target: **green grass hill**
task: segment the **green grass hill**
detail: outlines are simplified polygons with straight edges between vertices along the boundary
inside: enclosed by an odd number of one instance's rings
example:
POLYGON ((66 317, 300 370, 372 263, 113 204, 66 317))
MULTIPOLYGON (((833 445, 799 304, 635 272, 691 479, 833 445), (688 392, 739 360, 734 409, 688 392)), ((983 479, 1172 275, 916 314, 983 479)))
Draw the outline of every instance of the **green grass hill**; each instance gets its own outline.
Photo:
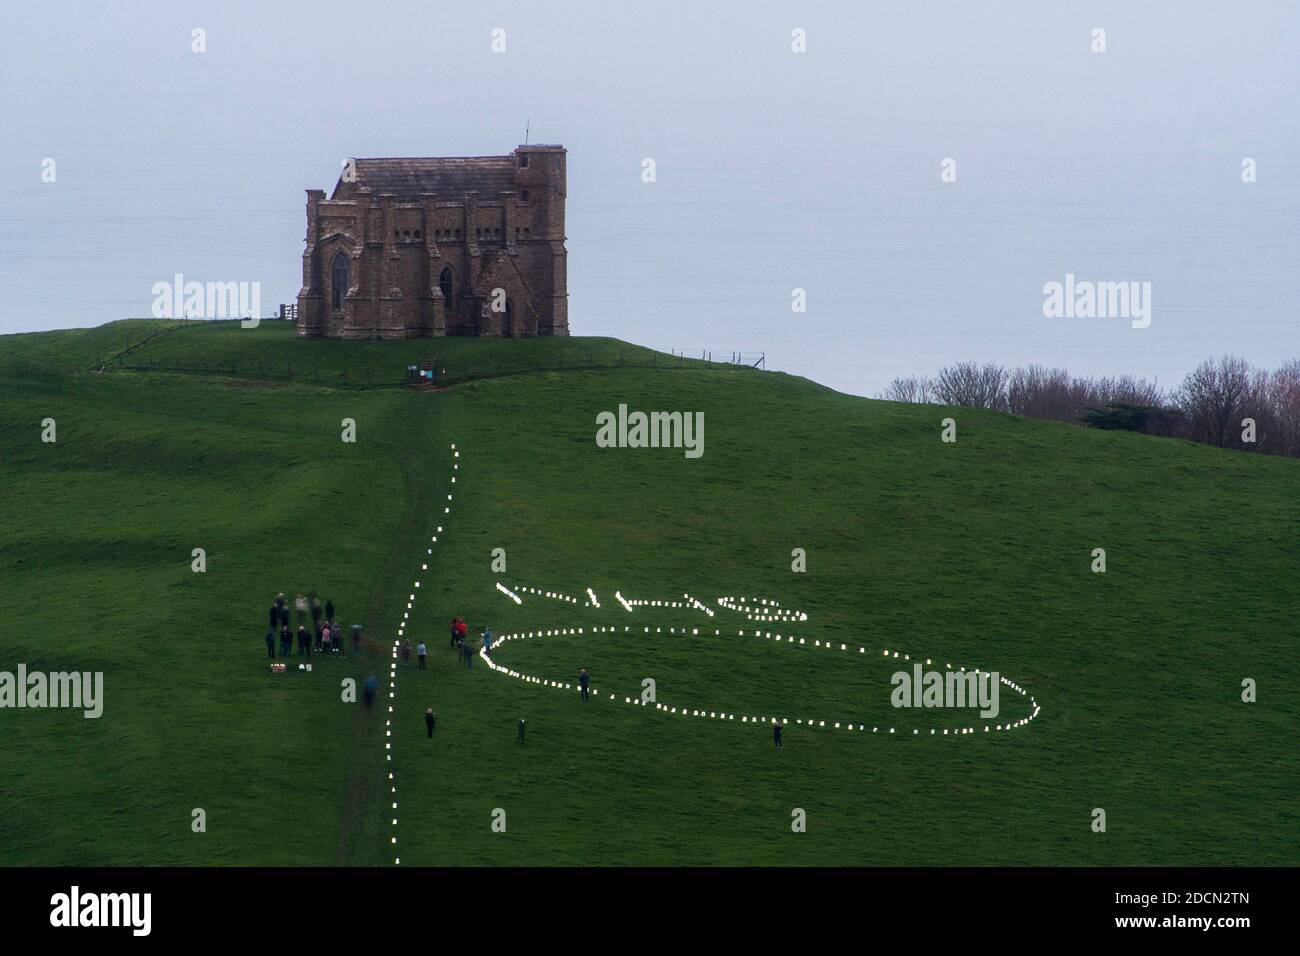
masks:
MULTIPOLYGON (((1286 864, 1300 851, 1295 789, 1300 579, 1300 462, 982 412, 862 400, 783 374, 679 359, 612 339, 300 341, 286 325, 128 321, 93 329, 0 337, 0 671, 103 671, 104 716, 93 721, 72 710, 0 710, 0 864, 17 865, 545 864, 869 865, 874 864, 1286 864), (890 675, 902 665, 883 651, 999 672, 1032 694, 1043 710, 1029 725, 985 733, 976 715, 892 708, 890 675), (271 597, 315 588, 370 638, 363 655, 313 660, 313 671, 271 675, 262 638, 271 597), (619 408, 704 412, 706 450, 597 448, 596 415, 619 408), (501 666, 563 684, 588 667, 598 699, 460 664, 448 646, 448 622, 454 615, 499 634, 581 628, 585 632, 504 642, 494 653, 501 666), (392 642, 415 592, 404 636, 429 644, 428 670, 399 665, 392 702, 386 694, 392 642), (757 623, 714 603, 722 596, 775 600, 807 621, 757 623), (664 705, 738 714, 734 720, 696 718, 628 704, 649 677, 664 705), (377 675, 385 688, 374 710, 342 700, 342 681, 377 675), (446 387, 420 391, 401 387, 407 364, 437 364, 446 387), (702 600, 713 610, 619 604, 615 591, 630 600, 702 600), (751 715, 789 718, 780 752, 767 725, 740 719, 751 715), (517 605, 495 585, 572 594, 574 603, 523 592, 517 605), (956 418, 957 442, 940 441, 941 418, 956 418), (1092 573, 1093 549, 1106 549, 1106 573, 1092 573), (426 706, 438 713, 432 741, 421 720, 426 706), (1258 702, 1241 701, 1245 678, 1257 682, 1258 702), (792 549, 806 550, 806 572, 792 572, 792 549), (1093 809, 1106 810, 1106 833, 1092 832, 1093 809), (791 832, 794 810, 806 811, 807 832, 791 832), (191 570, 194 548, 206 551, 206 572, 191 570), (191 830, 194 809, 206 812, 206 833, 191 830), (355 421, 355 443, 341 440, 344 419, 355 421)), ((997 724, 1029 717, 1028 701, 1004 688, 997 724)))

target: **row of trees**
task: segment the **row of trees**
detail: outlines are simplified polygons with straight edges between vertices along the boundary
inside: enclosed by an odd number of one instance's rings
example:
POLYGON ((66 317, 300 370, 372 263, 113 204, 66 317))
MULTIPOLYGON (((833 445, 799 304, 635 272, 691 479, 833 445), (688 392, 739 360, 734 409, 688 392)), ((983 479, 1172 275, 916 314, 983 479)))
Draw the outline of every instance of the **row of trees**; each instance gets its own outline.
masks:
POLYGON ((1167 392, 1154 383, 1132 376, 1093 378, 1071 376, 1066 370, 1032 365, 1009 369, 995 363, 960 362, 942 369, 934 376, 897 378, 878 396, 887 400, 992 409, 1029 417, 1132 430, 1269 454, 1300 457, 1300 359, 1293 359, 1273 370, 1253 368, 1242 358, 1226 356, 1201 363, 1178 387, 1167 392))

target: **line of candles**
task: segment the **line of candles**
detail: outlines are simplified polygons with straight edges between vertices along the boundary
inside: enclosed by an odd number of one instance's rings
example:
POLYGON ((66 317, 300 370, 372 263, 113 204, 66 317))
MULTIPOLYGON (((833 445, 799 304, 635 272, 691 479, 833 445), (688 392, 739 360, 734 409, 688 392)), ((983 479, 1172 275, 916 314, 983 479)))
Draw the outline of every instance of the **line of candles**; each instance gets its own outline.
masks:
POLYGON ((755 605, 749 605, 747 597, 720 597, 715 601, 718 605, 738 613, 746 613, 747 619, 765 622, 773 621, 782 622, 807 622, 808 614, 799 611, 782 609, 779 602, 769 599, 756 599, 755 605))
MULTIPOLYGON (((421 581, 417 578, 413 583, 413 590, 408 596, 408 600, 392 648, 388 689, 388 699, 385 738, 385 763, 392 764, 392 725, 396 687, 397 665, 401 641, 416 597, 415 591, 421 587, 421 581)), ((388 773, 391 801, 393 833, 390 838, 392 847, 398 845, 396 830, 399 822, 397 792, 394 772, 390 765, 388 773)), ((453 453, 453 473, 450 481, 455 485, 459 454, 453 442, 449 447, 453 453)), ((520 604, 520 599, 499 584, 497 588, 520 604)), ((444 532, 440 524, 431 538, 431 544, 438 541, 437 535, 444 532)), ((395 850, 394 865, 400 865, 400 857, 395 850)), ((427 571, 429 565, 425 561, 421 566, 421 571, 427 571)), ((432 555, 432 546, 426 547, 426 555, 432 555)), ((452 493, 448 493, 446 499, 449 503, 453 501, 452 493)), ((450 514, 450 503, 444 509, 444 514, 450 514)))
MULTIPOLYGON (((1028 716, 1014 721, 990 725, 946 728, 929 728, 929 736, 960 736, 979 732, 1006 731, 1025 726, 1040 714, 1041 708, 1034 697, 1027 694, 1021 686, 1001 676, 999 681, 1029 700, 1032 710, 1028 716)), ((732 712, 671 707, 656 703, 654 708, 662 713, 711 719, 733 720, 740 715, 742 723, 769 724, 776 722, 777 717, 741 715, 732 712)), ((532 684, 572 691, 573 683, 526 674, 495 662, 485 649, 478 653, 492 671, 532 684)), ((583 627, 542 629, 498 635, 491 644, 493 650, 508 641, 547 636, 580 636, 587 632, 583 627)), ((849 721, 829 721, 820 719, 784 718, 781 722, 818 728, 830 727, 847 731, 866 732, 866 724, 849 721)), ((754 630, 752 636, 807 646, 808 638, 754 630)), ((852 650, 847 643, 814 639, 811 646, 839 650, 844 653, 852 650)), ((885 649, 881 655, 911 662, 911 655, 885 649)), ((624 696, 624 703, 643 707, 648 703, 638 697, 624 696)), ((614 633, 619 629, 615 627, 595 627, 590 629, 591 634, 614 633)), ((688 628, 668 627, 668 634, 687 635, 688 628)), ((601 700, 598 689, 589 688, 590 695, 601 700)), ((921 736, 923 728, 912 728, 912 736, 921 736)), ((690 628, 690 636, 699 636, 699 628, 690 628)), ((881 733, 880 724, 871 727, 871 733, 881 733)), ((896 734, 898 727, 887 727, 887 734, 896 734)), ((618 700, 618 694, 609 693, 606 700, 618 700)), ((858 654, 866 655, 866 647, 857 646, 858 654)), ((632 626, 624 626, 621 633, 632 633, 632 626)), ((644 626, 641 633, 651 634, 651 627, 644 626)), ((657 626, 652 633, 661 634, 665 629, 657 626)), ((714 636, 721 636, 721 629, 714 629, 714 636)), ((737 630, 737 636, 745 636, 745 630, 737 630)), ((926 658, 926 665, 932 664, 932 659, 926 658)))

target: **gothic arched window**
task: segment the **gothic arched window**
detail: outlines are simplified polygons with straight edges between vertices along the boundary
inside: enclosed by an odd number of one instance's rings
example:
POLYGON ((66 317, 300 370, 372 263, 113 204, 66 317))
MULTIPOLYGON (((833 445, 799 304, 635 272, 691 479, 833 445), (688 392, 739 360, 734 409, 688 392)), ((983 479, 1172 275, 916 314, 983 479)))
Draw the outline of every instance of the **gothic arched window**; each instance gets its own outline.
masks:
POLYGON ((445 302, 449 304, 451 302, 453 293, 453 275, 449 266, 445 266, 440 274, 439 285, 441 291, 445 302))
POLYGON ((335 256, 332 262, 332 290, 331 297, 332 309, 341 310, 343 306, 343 301, 349 287, 350 263, 348 257, 340 250, 335 256))

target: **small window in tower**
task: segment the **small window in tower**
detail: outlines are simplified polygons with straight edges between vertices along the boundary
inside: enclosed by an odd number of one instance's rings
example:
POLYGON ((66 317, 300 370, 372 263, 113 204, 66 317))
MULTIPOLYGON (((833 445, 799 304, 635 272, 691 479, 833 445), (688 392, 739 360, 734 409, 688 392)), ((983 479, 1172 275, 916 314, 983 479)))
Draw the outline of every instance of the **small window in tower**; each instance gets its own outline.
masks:
POLYGON ((528 167, 529 163, 529 155, 526 153, 519 155, 519 163, 521 167, 528 167))
POLYGON ((455 229, 454 233, 455 239, 459 240, 461 237, 461 229, 455 229))
POLYGON ((421 237, 421 230, 414 230, 414 238, 418 241, 421 237))
POLYGON ((411 238, 411 234, 409 230, 405 230, 403 234, 404 238, 409 240, 411 238))
POLYGON ((524 230, 524 234, 525 238, 530 237, 531 231, 529 227, 525 227, 524 230))
POLYGON ((529 190, 526 189, 521 191, 521 200, 524 202, 529 202, 529 190))
POLYGON ((519 238, 521 234, 521 228, 517 226, 516 228, 515 226, 515 232, 516 238, 519 238))
POLYGON ((481 228, 477 227, 476 228, 476 238, 481 238, 482 232, 481 228))

